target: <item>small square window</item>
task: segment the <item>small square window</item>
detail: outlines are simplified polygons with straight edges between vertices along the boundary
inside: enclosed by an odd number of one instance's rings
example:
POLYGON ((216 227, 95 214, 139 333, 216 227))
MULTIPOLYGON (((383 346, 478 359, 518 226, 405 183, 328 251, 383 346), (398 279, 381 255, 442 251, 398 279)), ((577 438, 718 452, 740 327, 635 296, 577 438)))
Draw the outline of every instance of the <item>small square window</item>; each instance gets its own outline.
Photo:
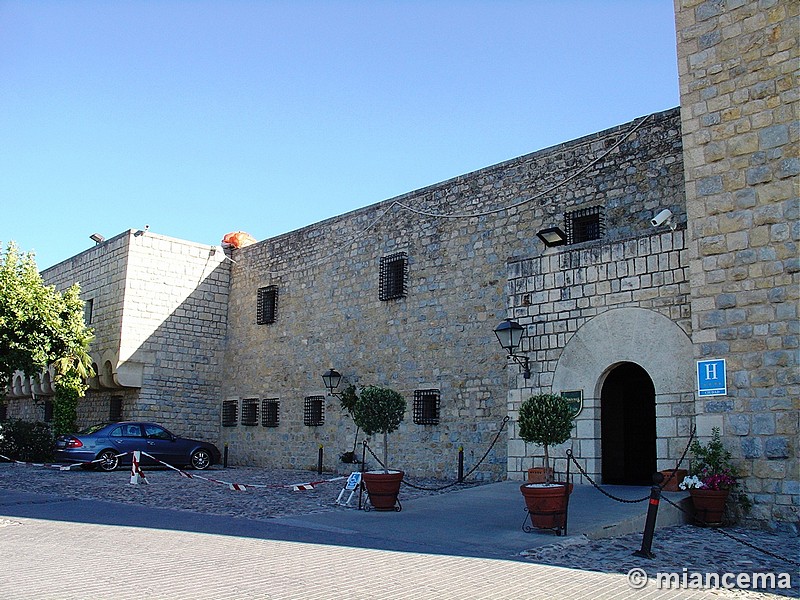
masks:
POLYGON ((601 239, 605 232, 604 210, 602 206, 595 206, 566 213, 565 220, 567 239, 567 244, 576 244, 589 241, 601 239))
POLYGON ((439 424, 440 416, 440 391, 436 389, 427 389, 425 390, 417 390, 414 392, 413 413, 413 420, 415 424, 434 425, 439 424))
POLYGON ((258 325, 275 323, 277 316, 277 312, 278 290, 277 286, 271 286, 263 287, 258 289, 257 306, 257 323, 258 325))
POLYGON ((304 409, 304 424, 307 426, 320 426, 324 424, 324 404, 325 400, 324 396, 311 396, 305 398, 304 409))
POLYGON ((109 400, 109 422, 118 422, 122 420, 122 397, 118 396, 112 396, 109 400))
POLYGON ((276 399, 264 399, 262 402, 262 427, 278 427, 279 423, 279 401, 276 399))
POLYGON ((399 252, 391 255, 380 258, 380 276, 379 299, 383 301, 405 297, 407 296, 408 274, 408 260, 407 253, 403 252, 399 252))
POLYGON ((254 426, 258 424, 258 416, 259 402, 257 398, 242 399, 241 420, 241 425, 254 426))
POLYGON ((238 402, 235 400, 224 400, 222 407, 222 427, 234 427, 237 425, 238 415, 238 402))

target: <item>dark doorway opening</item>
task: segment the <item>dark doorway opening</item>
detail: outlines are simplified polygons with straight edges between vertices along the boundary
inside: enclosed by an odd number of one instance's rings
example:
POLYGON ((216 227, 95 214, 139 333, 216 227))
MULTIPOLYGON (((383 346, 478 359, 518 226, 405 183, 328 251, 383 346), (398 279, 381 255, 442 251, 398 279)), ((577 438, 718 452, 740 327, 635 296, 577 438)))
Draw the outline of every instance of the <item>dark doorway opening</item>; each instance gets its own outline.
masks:
POLYGON ((655 394, 653 382, 645 370, 634 363, 621 363, 608 374, 601 391, 601 434, 602 478, 604 483, 622 485, 652 485, 652 476, 656 469, 656 439, 655 394))

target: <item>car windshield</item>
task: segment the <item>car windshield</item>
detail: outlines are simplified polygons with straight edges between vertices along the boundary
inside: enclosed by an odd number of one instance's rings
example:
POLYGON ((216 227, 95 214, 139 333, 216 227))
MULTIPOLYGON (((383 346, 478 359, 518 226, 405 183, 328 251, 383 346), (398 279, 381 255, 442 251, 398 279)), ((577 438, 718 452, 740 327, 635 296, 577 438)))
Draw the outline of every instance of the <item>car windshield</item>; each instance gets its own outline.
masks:
POLYGON ((93 434, 101 429, 107 425, 105 422, 100 424, 96 424, 86 428, 86 429, 79 431, 78 434, 85 435, 93 434))

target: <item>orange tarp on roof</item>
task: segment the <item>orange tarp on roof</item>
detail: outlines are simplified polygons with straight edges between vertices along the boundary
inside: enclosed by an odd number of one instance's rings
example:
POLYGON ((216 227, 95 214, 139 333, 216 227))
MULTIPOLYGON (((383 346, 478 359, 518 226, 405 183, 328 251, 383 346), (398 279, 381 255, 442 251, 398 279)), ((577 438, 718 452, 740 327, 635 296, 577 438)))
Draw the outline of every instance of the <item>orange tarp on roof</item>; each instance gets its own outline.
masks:
POLYGON ((247 233, 239 231, 225 234, 222 240, 222 244, 235 248, 241 248, 256 243, 257 240, 247 233))

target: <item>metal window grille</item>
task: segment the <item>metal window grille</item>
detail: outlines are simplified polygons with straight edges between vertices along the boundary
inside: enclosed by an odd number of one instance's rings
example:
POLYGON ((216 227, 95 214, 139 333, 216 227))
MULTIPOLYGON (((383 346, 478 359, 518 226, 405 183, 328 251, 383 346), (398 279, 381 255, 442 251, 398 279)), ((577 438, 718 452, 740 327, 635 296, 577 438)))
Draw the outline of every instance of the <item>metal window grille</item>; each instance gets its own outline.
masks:
POLYGON ((93 299, 87 299, 84 304, 84 321, 85 325, 91 325, 93 318, 93 299))
POLYGON ((43 422, 49 423, 53 421, 53 402, 47 399, 44 403, 44 411, 43 422))
POLYGON ((568 244, 575 244, 583 242, 601 239, 605 232, 605 225, 604 210, 602 206, 595 206, 566 213, 565 218, 567 241, 568 244))
POLYGON ((109 422, 118 422, 122 420, 122 398, 118 396, 114 396, 109 399, 109 422))
POLYGON ((403 252, 399 252, 391 255, 385 256, 380 259, 380 276, 379 299, 383 301, 405 297, 407 293, 408 267, 408 260, 407 253, 403 252))
POLYGON ((262 402, 262 427, 278 427, 279 423, 279 401, 276 399, 264 399, 262 402))
POLYGON ((235 400, 224 400, 222 407, 222 427, 234 427, 237 425, 238 415, 238 402, 235 400))
POLYGON ((257 323, 258 325, 275 323, 277 316, 277 311, 278 289, 276 285, 264 287, 258 289, 257 306, 257 323))
POLYGON ((436 389, 428 389, 426 390, 415 390, 414 394, 413 409, 413 420, 415 424, 434 425, 439 424, 440 416, 440 391, 436 389))
POLYGON ((258 416, 259 402, 257 398, 248 398, 242 400, 241 415, 241 425, 254 426, 258 424, 258 416))
POLYGON ((324 396, 310 396, 305 398, 304 407, 304 424, 307 426, 320 426, 324 424, 324 396))

